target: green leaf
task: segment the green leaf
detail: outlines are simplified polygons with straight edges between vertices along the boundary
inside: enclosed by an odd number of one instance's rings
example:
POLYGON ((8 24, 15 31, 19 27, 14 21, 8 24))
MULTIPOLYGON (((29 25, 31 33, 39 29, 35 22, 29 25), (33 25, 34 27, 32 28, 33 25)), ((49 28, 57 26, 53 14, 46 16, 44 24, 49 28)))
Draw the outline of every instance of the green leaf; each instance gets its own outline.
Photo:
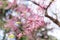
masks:
POLYGON ((23 38, 22 36, 20 40, 28 40, 28 37, 27 36, 23 36, 23 38))

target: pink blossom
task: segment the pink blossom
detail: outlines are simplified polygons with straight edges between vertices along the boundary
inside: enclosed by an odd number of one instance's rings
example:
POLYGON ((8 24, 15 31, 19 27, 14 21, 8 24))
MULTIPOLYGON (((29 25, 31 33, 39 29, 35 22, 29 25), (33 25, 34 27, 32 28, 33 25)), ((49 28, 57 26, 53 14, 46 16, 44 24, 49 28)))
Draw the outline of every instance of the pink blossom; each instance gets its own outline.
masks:
POLYGON ((20 33, 17 35, 18 39, 20 39, 23 35, 24 34, 20 33))
POLYGON ((13 10, 15 10, 19 12, 23 12, 27 10, 25 9, 27 9, 25 5, 21 4, 23 5, 19 4, 21 5, 17 7, 13 10), (23 9, 23 10, 22 11, 22 9, 23 9))
POLYGON ((33 40, 32 33, 30 31, 26 30, 24 31, 24 35, 25 35, 30 39, 28 40, 33 40))
POLYGON ((39 27, 44 25, 44 20, 42 16, 39 16, 35 14, 32 15, 28 17, 30 18, 27 18, 27 22, 26 22, 29 28, 31 26, 33 28, 39 27))
MULTIPOLYGON (((21 21, 22 25, 23 34, 22 33, 20 33, 20 29, 15 24, 18 21, 18 18, 14 16, 14 17, 11 18, 11 19, 9 19, 6 21, 7 23, 4 25, 6 28, 9 28, 13 30, 16 32, 18 38, 21 38, 24 35, 28 36, 29 38, 34 38, 32 37, 32 32, 38 29, 38 28, 41 28, 41 26, 43 27, 44 25, 46 23, 44 22, 44 17, 34 13, 34 12, 32 12, 33 11, 26 7, 25 5, 20 5, 18 7, 14 8, 15 11, 22 12, 21 15, 19 16, 20 17, 20 20, 25 19, 25 20, 23 20, 23 22, 21 21), (31 15, 27 16, 28 13, 31 15), (25 22, 24 24, 23 22, 25 22), (27 13, 27 12, 29 12, 27 13)), ((12 6, 14 6, 14 3, 16 5, 16 0, 13 3, 10 3, 9 1, 8 6, 5 8, 8 9, 11 8, 12 6)), ((38 8, 38 10, 41 10, 42 11, 42 14, 44 10, 40 7, 40 9, 38 8)))
POLYGON ((17 22, 17 18, 13 17, 15 18, 9 19, 8 19, 6 24, 4 25, 5 29, 6 27, 9 28, 14 29, 12 30, 17 30, 18 29, 16 25, 14 24, 17 22))
POLYGON ((3 4, 1 0, 0 2, 0 6, 4 5, 3 4))

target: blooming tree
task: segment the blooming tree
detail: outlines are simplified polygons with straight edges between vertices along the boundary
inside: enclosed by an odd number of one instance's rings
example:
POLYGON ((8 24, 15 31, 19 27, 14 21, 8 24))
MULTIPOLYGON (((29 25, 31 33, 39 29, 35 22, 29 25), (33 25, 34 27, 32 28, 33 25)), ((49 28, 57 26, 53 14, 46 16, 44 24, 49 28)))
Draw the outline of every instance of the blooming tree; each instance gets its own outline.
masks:
MULTIPOLYGON (((39 29, 42 29, 44 31, 42 33, 45 39, 45 40, 48 40, 48 38, 47 38, 47 31, 46 30, 47 30, 47 25, 50 24, 50 22, 45 22, 44 18, 45 19, 45 17, 48 17, 49 19, 52 20, 52 22, 54 22, 56 25, 60 26, 60 22, 59 22, 59 19, 57 19, 57 17, 60 17, 57 15, 58 11, 55 13, 55 12, 53 12, 56 17, 56 18, 52 17, 49 15, 49 9, 53 5, 53 3, 55 3, 56 0, 20 0, 20 3, 19 0, 17 1, 17 0, 14 0, 12 2, 10 0, 6 0, 4 1, 4 0, 2 0, 0 1, 0 7, 1 7, 1 9, 3 9, 3 11, 5 11, 4 14, 5 14, 5 18, 4 18, 5 20, 4 21, 7 22, 4 24, 4 28, 7 31, 8 28, 8 32, 7 32, 9 35, 10 31, 13 31, 15 36, 16 36, 17 39, 18 40, 20 39, 21 40, 21 39, 23 36, 27 36, 28 38, 27 40, 41 40, 39 38, 36 38, 37 36, 36 36, 36 33, 39 29), (6 10, 9 10, 6 12, 6 10), (18 4, 19 1, 19 4, 18 4), (11 11, 11 10, 13 10, 11 11), (6 3, 6 4, 5 3, 6 3), (4 5, 5 5, 5 6, 4 5), (3 6, 4 6, 4 7, 3 6)), ((52 9, 51 10, 52 10, 52 9)), ((53 28, 52 28, 53 29, 53 28)), ((41 35, 40 36, 41 36, 41 35)), ((41 38, 41 37, 40 38, 41 38)))

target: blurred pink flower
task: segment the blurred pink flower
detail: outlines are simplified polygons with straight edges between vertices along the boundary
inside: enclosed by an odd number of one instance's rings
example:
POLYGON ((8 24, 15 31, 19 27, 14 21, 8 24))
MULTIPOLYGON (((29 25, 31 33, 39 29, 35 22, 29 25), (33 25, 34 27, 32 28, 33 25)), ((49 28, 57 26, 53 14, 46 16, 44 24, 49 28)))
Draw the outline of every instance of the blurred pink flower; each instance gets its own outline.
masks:
POLYGON ((0 1, 0 8, 3 4, 2 1, 0 1))
MULTIPOLYGON (((32 32, 36 30, 42 26, 43 27, 45 23, 44 21, 44 17, 37 14, 33 14, 35 13, 33 12, 24 5, 20 5, 17 7, 13 9, 19 12, 22 12, 20 16, 19 16, 22 21, 23 18, 23 22, 21 22, 22 24, 23 35, 22 33, 19 33, 19 29, 20 30, 15 24, 18 20, 17 17, 14 17, 10 19, 8 19, 6 24, 5 25, 6 29, 8 27, 15 31, 18 35, 16 36, 19 38, 20 38, 24 35, 28 36, 30 38, 34 38, 32 36, 32 32), (29 14, 27 13, 28 11, 30 15, 31 14, 32 15, 26 16, 29 14), (25 19, 25 20, 24 21, 24 19, 25 19), (23 23, 24 22, 26 23, 23 23)), ((11 8, 15 3, 16 5, 16 0, 12 3, 8 3, 8 6, 5 8, 7 9, 11 8)), ((40 9, 43 13, 43 9, 41 8, 42 9, 38 8, 39 11, 40 9)))
POLYGON ((5 29, 7 26, 7 28, 11 28, 13 30, 18 30, 18 27, 14 24, 16 23, 18 19, 15 17, 11 18, 13 19, 8 19, 6 24, 4 25, 5 29))
POLYGON ((27 10, 26 6, 22 4, 23 5, 19 4, 21 5, 17 7, 13 10, 15 10, 19 12, 23 12, 27 10), (23 10, 22 11, 22 9, 23 9, 23 10))
POLYGON ((27 30, 33 31, 35 29, 39 28, 44 25, 44 20, 43 16, 35 15, 37 14, 32 14, 32 15, 28 17, 24 26, 24 28, 29 29, 27 30))
POLYGON ((20 39, 23 35, 24 34, 20 33, 17 35, 18 39, 20 39))

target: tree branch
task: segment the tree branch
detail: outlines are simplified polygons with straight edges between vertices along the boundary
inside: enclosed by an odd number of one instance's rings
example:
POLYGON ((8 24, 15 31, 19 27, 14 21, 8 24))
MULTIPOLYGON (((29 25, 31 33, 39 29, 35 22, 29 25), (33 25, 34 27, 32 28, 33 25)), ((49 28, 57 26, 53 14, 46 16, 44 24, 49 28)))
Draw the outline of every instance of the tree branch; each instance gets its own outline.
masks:
POLYGON ((44 8, 40 6, 40 5, 33 1, 30 1, 33 3, 39 6, 43 9, 45 10, 45 17, 47 17, 51 20, 56 24, 59 26, 60 26, 60 22, 56 19, 55 19, 52 17, 48 15, 47 11, 50 6, 53 2, 55 0, 52 0, 47 7, 48 8, 44 8))
POLYGON ((60 22, 56 19, 55 19, 52 17, 48 15, 47 11, 50 6, 54 0, 52 0, 46 9, 45 14, 46 18, 47 17, 60 27, 60 22))

